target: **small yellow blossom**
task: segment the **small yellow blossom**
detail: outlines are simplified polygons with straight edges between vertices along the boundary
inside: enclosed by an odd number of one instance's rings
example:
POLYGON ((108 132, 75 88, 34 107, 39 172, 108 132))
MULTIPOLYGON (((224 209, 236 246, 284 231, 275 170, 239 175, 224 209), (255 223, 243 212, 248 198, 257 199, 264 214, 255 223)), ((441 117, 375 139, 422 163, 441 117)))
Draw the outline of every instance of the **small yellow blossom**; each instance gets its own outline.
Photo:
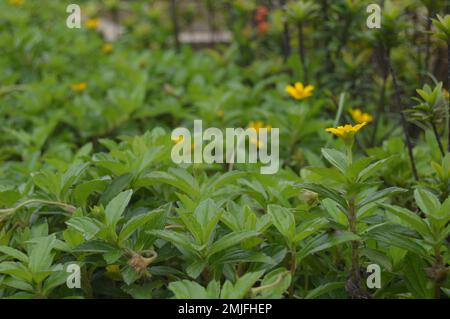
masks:
POLYGON ((270 125, 265 125, 264 122, 260 121, 252 121, 248 124, 248 128, 252 128, 256 130, 257 133, 259 133, 259 130, 262 128, 266 128, 269 133, 273 127, 270 125))
POLYGON ((295 85, 287 85, 285 89, 288 94, 293 98, 297 100, 302 100, 312 95, 312 93, 315 88, 313 85, 309 85, 305 86, 300 82, 296 82, 295 85))
POLYGON ((84 91, 87 87, 87 83, 83 82, 79 82, 81 83, 76 83, 71 85, 72 90, 76 92, 80 92, 84 91))
POLYGON ((366 122, 366 123, 370 123, 373 121, 373 117, 370 114, 362 112, 360 109, 350 109, 349 112, 354 120, 358 123, 360 124, 366 122))
POLYGON ((253 138, 250 138, 250 143, 254 144, 256 145, 258 149, 264 148, 265 146, 261 139, 255 138, 251 137, 253 138))
POLYGON ((98 19, 88 19, 86 22, 86 27, 89 29, 96 29, 98 28, 100 23, 98 19))
POLYGON ((449 90, 448 92, 445 88, 443 91, 444 93, 444 97, 447 97, 445 98, 450 99, 450 95, 449 90))
POLYGON ((106 271, 109 273, 118 273, 120 270, 120 266, 116 264, 112 265, 110 265, 106 266, 106 271))
POLYGON ((217 113, 217 114, 219 117, 223 117, 224 115, 224 111, 223 110, 219 110, 217 113))
POLYGON ((16 6, 20 6, 24 4, 24 0, 9 0, 9 4, 16 6))
MULTIPOLYGON (((176 144, 182 143, 184 141, 184 137, 185 136, 181 135, 176 138, 172 138, 173 143, 176 144)), ((191 148, 191 150, 194 150, 196 148, 196 144, 194 143, 192 143, 191 148)))
POLYGON ((341 137, 345 139, 353 137, 355 133, 356 133, 363 127, 368 123, 364 122, 354 126, 349 124, 347 124, 343 126, 339 126, 336 128, 327 128, 326 131, 331 133, 337 136, 341 137))
POLYGON ((179 143, 183 142, 184 138, 184 137, 185 136, 181 135, 176 138, 172 138, 172 140, 175 144, 179 144, 179 143))
POLYGON ((113 47, 111 43, 104 43, 101 50, 102 50, 103 53, 107 54, 112 52, 113 51, 113 47))

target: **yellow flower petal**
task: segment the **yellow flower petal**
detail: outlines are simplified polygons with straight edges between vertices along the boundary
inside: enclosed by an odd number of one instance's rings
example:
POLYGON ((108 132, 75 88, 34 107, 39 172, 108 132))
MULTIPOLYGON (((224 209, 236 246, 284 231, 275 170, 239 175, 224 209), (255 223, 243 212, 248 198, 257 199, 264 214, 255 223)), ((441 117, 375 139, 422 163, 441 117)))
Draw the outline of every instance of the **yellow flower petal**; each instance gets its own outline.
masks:
POLYGON ((368 123, 364 122, 363 123, 353 126, 349 124, 347 124, 343 126, 339 126, 336 128, 330 128, 324 129, 328 132, 345 139, 350 138, 356 133, 363 127, 368 123))
POLYGON ((304 86, 304 84, 300 82, 295 82, 294 86, 290 85, 286 86, 285 90, 291 97, 297 100, 301 100, 311 96, 314 89, 314 85, 308 85, 304 86))

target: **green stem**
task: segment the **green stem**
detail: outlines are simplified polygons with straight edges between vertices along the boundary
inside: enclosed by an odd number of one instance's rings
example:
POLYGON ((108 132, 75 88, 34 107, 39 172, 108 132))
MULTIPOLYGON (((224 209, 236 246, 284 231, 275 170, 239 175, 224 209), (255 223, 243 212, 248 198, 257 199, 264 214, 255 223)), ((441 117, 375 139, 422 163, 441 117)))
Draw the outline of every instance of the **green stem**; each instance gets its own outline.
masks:
POLYGON ((437 128, 434 122, 431 123, 433 131, 433 132, 441 153, 442 157, 446 156, 445 155, 444 149, 440 139, 439 132, 438 134, 437 128))
MULTIPOLYGON (((360 270, 359 263, 359 241, 351 241, 351 251, 352 275, 353 279, 359 284, 361 284, 360 270)), ((348 219, 350 231, 356 235, 357 235, 357 226, 356 209, 355 204, 353 199, 349 199, 349 214, 348 219)))
POLYGON ((69 204, 61 202, 44 200, 36 199, 32 199, 24 202, 13 208, 4 209, 0 209, 0 215, 9 215, 14 213, 21 208, 30 204, 36 204, 34 203, 59 206, 60 207, 67 212, 71 213, 75 212, 77 208, 69 204))
POLYGON ((294 281, 295 283, 294 277, 296 272, 297 266, 296 255, 296 251, 295 246, 291 251, 291 260, 290 264, 291 280, 291 284, 289 290, 289 298, 293 298, 294 294, 294 281))
POLYGON ((348 164, 351 165, 352 163, 353 155, 352 157, 352 153, 353 139, 351 143, 350 142, 346 145, 347 157, 348 164))

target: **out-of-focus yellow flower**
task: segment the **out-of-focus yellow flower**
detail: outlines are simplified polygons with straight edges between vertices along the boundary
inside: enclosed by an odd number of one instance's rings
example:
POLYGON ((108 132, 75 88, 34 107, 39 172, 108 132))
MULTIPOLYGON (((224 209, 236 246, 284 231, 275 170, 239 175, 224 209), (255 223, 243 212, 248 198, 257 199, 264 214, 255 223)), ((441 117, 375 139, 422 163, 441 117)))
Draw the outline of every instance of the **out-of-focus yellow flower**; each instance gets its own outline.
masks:
POLYGON ((443 90, 444 96, 445 97, 448 99, 450 99, 450 95, 449 91, 448 91, 445 89, 443 90))
POLYGON ((88 19, 85 24, 88 29, 96 29, 98 28, 100 24, 99 19, 88 19))
POLYGON ((72 90, 76 92, 80 92, 84 91, 87 87, 87 83, 83 82, 79 82, 81 83, 76 83, 71 85, 72 90))
POLYGON ((120 270, 120 266, 116 264, 112 265, 110 265, 106 266, 106 271, 109 273, 118 273, 120 270))
POLYGON ((9 4, 16 6, 20 6, 24 4, 24 0, 9 0, 9 2, 8 0, 9 4))
POLYGON ((102 50, 103 53, 107 54, 112 52, 113 51, 113 47, 111 43, 104 43, 101 50, 102 50))
MULTIPOLYGON (((176 144, 182 143, 184 141, 184 137, 185 136, 181 135, 176 138, 172 138, 173 143, 176 144)), ((196 148, 196 144, 194 143, 192 143, 191 148, 191 150, 194 150, 196 148)))
POLYGON ((223 117, 224 115, 224 110, 219 110, 217 113, 217 114, 219 117, 223 117))
POLYGON ((184 138, 184 137, 185 136, 181 135, 176 138, 172 138, 172 140, 175 144, 179 144, 179 143, 183 142, 184 138))
POLYGON ((354 120, 358 123, 360 124, 366 122, 366 123, 370 123, 373 121, 373 117, 370 114, 362 112, 360 109, 350 109, 349 112, 354 120))
POLYGON ((256 138, 250 138, 250 143, 254 144, 256 145, 258 149, 266 147, 265 146, 264 144, 260 139, 256 138))
POLYGON ((349 124, 343 126, 339 126, 336 128, 327 128, 326 131, 335 135, 343 138, 346 139, 353 137, 359 130, 367 124, 368 123, 364 122, 354 126, 349 124))
POLYGON ((302 100, 312 95, 312 93, 315 88, 313 85, 308 85, 304 86, 301 82, 296 82, 295 85, 287 85, 285 89, 288 94, 293 98, 297 100, 302 100))
POLYGON ((260 121, 251 121, 248 126, 248 128, 252 128, 256 130, 257 133, 259 133, 259 130, 262 128, 266 128, 269 133, 273 127, 270 125, 265 125, 264 122, 260 121))

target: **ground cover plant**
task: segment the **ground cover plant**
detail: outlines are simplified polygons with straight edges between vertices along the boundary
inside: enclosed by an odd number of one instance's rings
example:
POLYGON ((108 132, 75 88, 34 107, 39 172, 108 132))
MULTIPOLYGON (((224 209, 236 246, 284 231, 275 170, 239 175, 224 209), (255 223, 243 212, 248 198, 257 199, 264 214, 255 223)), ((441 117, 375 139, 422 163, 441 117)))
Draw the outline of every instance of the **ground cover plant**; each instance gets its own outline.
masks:
MULTIPOLYGON (((0 0, 0 277, 0 298, 412 298, 448 298, 450 294, 450 145, 449 76, 450 18, 446 1, 285 0, 149 1, 140 0, 78 1, 82 13, 81 28, 68 28, 66 7, 74 1, 0 0), (202 120, 205 127, 279 130, 279 170, 274 174, 260 174, 261 163, 173 163, 172 148, 183 140, 172 140, 171 132, 178 127, 192 128, 195 120, 202 120), (180 35, 198 28, 211 35, 228 32, 231 40, 217 43, 212 35, 207 43, 186 43, 180 35), (369 28, 369 23, 380 12, 380 28, 369 28), (375 3, 380 9, 366 10, 375 3)), ((261 150, 264 144, 250 140, 261 150)))

